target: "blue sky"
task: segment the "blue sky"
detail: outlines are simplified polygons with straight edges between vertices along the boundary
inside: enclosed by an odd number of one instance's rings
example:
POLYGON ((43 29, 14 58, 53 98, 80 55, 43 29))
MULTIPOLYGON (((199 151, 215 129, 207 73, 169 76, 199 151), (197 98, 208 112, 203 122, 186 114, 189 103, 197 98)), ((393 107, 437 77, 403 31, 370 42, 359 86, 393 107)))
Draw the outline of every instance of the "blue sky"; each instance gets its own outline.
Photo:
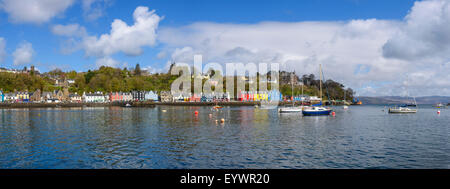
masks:
POLYGON ((327 76, 357 90, 360 95, 401 95, 401 88, 408 85, 413 95, 450 95, 450 76, 444 71, 450 68, 450 2, 446 0, 424 0, 420 1, 408 0, 395 1, 389 0, 249 0, 152 0, 142 1, 96 0, 48 0, 44 1, 14 0, 0 0, 0 67, 17 68, 34 65, 41 71, 45 72, 55 68, 66 70, 86 71, 104 65, 119 67, 134 67, 136 63, 153 72, 165 72, 171 62, 182 62, 191 63, 195 54, 203 55, 203 63, 214 62, 222 63, 233 62, 274 62, 282 64, 280 68, 302 74, 317 73, 318 64, 322 64, 327 76), (112 31, 112 24, 117 28, 112 31))
MULTIPOLYGON (((306 0, 302 1, 290 0, 275 1, 269 0, 249 0, 245 1, 235 0, 193 0, 189 1, 179 0, 172 0, 122 1, 114 0, 107 3, 103 16, 93 21, 84 19, 81 2, 76 2, 60 14, 46 22, 41 24, 27 23, 10 23, 6 12, 0 12, 0 36, 6 39, 6 51, 9 56, 1 63, 1 67, 20 68, 34 64, 43 71, 58 67, 64 70, 74 70, 83 71, 94 67, 94 59, 85 57, 83 51, 78 51, 71 54, 63 54, 59 51, 64 39, 51 33, 49 28, 56 24, 63 24, 78 23, 86 28, 91 35, 99 35, 109 32, 111 23, 114 19, 121 19, 131 25, 133 21, 132 13, 137 6, 145 6, 155 10, 157 14, 165 18, 160 22, 160 27, 169 26, 182 26, 201 21, 224 23, 256 23, 266 21, 293 22, 306 21, 333 21, 376 18, 381 19, 402 19, 415 2, 410 0, 395 1, 383 0, 372 1, 366 0, 306 0), (12 53, 20 43, 26 42, 31 43, 35 52, 31 63, 23 65, 13 65, 12 53)), ((152 47, 145 47, 145 53, 137 57, 129 57, 119 53, 115 55, 116 59, 128 62, 129 67, 138 62, 144 65, 154 65, 153 61, 161 61, 154 58, 160 49, 159 45, 152 47)))

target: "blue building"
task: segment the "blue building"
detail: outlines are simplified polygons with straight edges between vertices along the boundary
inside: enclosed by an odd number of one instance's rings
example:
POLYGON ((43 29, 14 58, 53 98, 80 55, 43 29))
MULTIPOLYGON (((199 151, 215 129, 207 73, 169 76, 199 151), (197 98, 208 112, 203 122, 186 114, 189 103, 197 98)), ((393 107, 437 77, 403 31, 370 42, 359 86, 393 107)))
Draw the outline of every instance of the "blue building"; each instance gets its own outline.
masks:
POLYGON ((154 92, 152 91, 147 92, 145 94, 145 98, 144 96, 145 100, 149 101, 147 100, 154 101, 158 101, 159 99, 158 95, 154 92))
POLYGON ((268 92, 268 100, 271 101, 281 101, 282 99, 282 93, 281 95, 280 91, 276 90, 272 90, 268 92))

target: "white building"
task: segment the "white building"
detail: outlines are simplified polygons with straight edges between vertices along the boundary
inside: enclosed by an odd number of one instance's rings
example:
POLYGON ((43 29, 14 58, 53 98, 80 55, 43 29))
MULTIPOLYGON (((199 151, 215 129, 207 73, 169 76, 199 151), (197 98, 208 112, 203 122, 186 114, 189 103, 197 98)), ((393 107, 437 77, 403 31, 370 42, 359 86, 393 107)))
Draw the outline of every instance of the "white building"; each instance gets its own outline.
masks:
POLYGON ((320 101, 323 99, 316 97, 318 96, 311 96, 306 99, 309 101, 320 101))
POLYGON ((70 94, 69 97, 71 102, 76 102, 74 103, 82 102, 82 97, 76 93, 74 94, 70 94))
POLYGON ((133 101, 133 97, 132 93, 126 92, 124 93, 123 94, 123 101, 128 102, 129 101, 133 101))
POLYGON ((82 98, 84 102, 89 103, 102 103, 106 102, 105 96, 104 96, 102 92, 88 93, 84 92, 82 98))
POLYGON ((159 99, 157 98, 159 98, 157 94, 155 92, 151 91, 147 92, 146 91, 144 99, 147 100, 158 101, 159 99))

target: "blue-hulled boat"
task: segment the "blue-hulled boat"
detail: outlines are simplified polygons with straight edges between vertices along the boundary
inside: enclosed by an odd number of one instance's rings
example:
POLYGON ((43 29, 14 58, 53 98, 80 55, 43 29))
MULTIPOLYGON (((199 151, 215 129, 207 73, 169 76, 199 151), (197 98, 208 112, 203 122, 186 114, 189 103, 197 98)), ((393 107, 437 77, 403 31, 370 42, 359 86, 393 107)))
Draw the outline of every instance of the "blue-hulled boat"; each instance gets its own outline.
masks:
MULTIPOLYGON (((332 110, 333 109, 322 107, 322 101, 318 104, 312 105, 312 107, 307 109, 304 109, 302 112, 303 116, 327 116, 331 114, 332 110)), ((323 74, 321 64, 319 65, 320 81, 319 83, 320 87, 320 99, 322 99, 322 76, 323 74)))
POLYGON ((331 114, 332 110, 328 108, 322 107, 311 107, 311 108, 303 110, 303 112, 302 110, 303 116, 327 116, 331 114))

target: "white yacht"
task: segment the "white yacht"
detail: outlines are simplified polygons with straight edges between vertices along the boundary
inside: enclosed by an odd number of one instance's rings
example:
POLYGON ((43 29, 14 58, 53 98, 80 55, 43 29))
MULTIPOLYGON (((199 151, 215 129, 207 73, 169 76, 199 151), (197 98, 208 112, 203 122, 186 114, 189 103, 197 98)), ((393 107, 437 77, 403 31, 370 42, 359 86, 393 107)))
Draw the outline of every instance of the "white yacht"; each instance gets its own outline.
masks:
POLYGON ((301 113, 303 111, 303 107, 299 106, 300 107, 286 107, 280 108, 277 110, 281 113, 301 113))
POLYGON ((417 109, 412 109, 405 107, 392 107, 394 108, 389 108, 389 113, 416 113, 417 111, 417 109))

